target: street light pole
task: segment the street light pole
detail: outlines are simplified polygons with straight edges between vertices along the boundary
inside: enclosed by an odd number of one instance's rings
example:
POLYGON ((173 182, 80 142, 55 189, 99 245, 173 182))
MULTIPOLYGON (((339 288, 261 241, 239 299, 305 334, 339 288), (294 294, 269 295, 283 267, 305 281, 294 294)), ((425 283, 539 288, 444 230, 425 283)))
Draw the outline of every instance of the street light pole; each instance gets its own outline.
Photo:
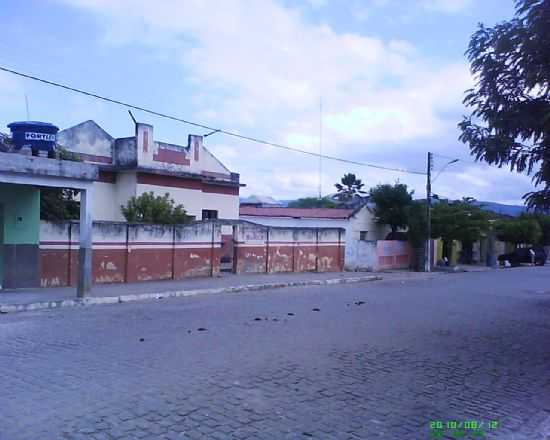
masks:
POLYGON ((426 207, 427 211, 426 213, 427 223, 427 230, 426 249, 425 272, 431 272, 431 244, 430 240, 431 236, 431 180, 432 158, 432 153, 428 151, 427 162, 427 185, 426 183, 427 201, 426 207))
MULTIPOLYGON (((427 222, 427 230, 426 249, 425 256, 426 254, 425 271, 427 272, 431 272, 432 249, 431 246, 431 210, 432 202, 431 183, 432 185, 431 173, 433 166, 433 153, 428 152, 427 161, 427 182, 426 186, 427 198, 426 208, 427 210, 426 214, 427 222)), ((459 159, 453 159, 444 165, 436 176, 433 180, 434 183, 444 170, 450 165, 455 163, 459 161, 459 159)))

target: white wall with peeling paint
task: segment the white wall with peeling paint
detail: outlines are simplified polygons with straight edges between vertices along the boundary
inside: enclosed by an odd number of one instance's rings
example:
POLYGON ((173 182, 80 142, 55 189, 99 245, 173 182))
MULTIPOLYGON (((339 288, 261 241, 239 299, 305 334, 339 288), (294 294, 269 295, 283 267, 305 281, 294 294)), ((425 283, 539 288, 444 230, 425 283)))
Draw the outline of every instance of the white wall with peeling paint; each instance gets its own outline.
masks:
POLYGON ((223 219, 239 219, 239 197, 234 195, 219 194, 211 193, 205 193, 200 190, 182 188, 164 187, 146 184, 138 184, 136 190, 137 196, 151 191, 156 195, 163 196, 167 191, 176 204, 182 204, 189 215, 195 216, 197 220, 202 220, 202 209, 218 211, 218 218, 223 219))

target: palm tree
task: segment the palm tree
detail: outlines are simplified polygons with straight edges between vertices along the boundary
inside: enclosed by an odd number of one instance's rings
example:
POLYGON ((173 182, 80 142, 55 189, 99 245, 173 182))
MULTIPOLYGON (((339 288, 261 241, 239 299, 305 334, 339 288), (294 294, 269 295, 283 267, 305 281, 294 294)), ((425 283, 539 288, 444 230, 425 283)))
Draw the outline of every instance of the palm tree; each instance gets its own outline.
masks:
POLYGON ((364 183, 359 179, 352 173, 346 173, 342 178, 340 183, 336 183, 335 186, 337 189, 337 193, 336 198, 341 202, 349 202, 357 197, 361 197, 361 195, 366 194, 366 191, 363 191, 364 183))

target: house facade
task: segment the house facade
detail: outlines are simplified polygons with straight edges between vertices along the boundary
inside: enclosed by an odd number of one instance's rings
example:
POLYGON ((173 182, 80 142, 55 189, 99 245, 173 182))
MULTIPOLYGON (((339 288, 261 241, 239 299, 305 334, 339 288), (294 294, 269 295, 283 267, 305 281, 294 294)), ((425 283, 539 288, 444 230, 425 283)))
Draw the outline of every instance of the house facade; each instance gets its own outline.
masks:
POLYGON ((161 196, 168 193, 176 204, 182 204, 189 215, 197 220, 218 218, 223 219, 239 219, 239 190, 242 185, 239 181, 239 174, 231 172, 209 151, 203 146, 203 136, 189 135, 187 145, 175 145, 154 140, 152 124, 136 123, 134 136, 115 139, 93 121, 89 120, 57 133, 57 143, 68 151, 76 154, 84 162, 95 164, 99 167, 99 179, 94 184, 93 220, 110 221, 125 221, 120 208, 133 196, 138 197, 147 191, 161 196))
POLYGON ((379 259, 380 253, 389 253, 381 257, 393 257, 392 253, 403 254, 408 243, 404 242, 402 247, 395 242, 390 249, 383 247, 381 243, 390 231, 389 226, 377 224, 372 209, 372 204, 365 203, 355 209, 333 208, 296 208, 241 206, 239 219, 268 226, 323 228, 321 227, 341 228, 345 229, 345 267, 351 270, 364 269, 375 270, 381 267, 379 259))
POLYGON ((370 241, 383 240, 390 231, 389 226, 377 224, 372 209, 372 204, 366 203, 356 209, 340 208, 298 208, 276 207, 260 207, 241 204, 239 214, 239 219, 270 226, 299 227, 334 227, 346 229, 346 247, 350 241, 370 241))

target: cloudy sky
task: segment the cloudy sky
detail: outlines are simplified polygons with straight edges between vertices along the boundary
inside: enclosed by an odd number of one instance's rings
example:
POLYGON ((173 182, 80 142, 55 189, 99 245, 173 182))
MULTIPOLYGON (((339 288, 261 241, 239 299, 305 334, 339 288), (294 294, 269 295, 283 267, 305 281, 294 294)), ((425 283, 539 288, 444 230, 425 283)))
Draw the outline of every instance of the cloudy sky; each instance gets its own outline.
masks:
MULTIPOLYGON (((516 204, 532 188, 529 177, 473 163, 466 147, 458 141, 457 123, 466 112, 461 103, 464 90, 473 84, 464 55, 469 38, 479 22, 490 25, 513 16, 513 0, 48 0, 28 0, 23 8, 19 0, 0 0, 0 19, 3 28, 0 43, 0 64, 190 120, 315 152, 319 150, 320 103, 322 99, 322 153, 352 160, 418 171, 425 171, 427 151, 465 160, 445 168, 434 183, 433 192, 449 197, 471 196, 480 199, 516 204)), ((214 134, 206 139, 206 145, 247 184, 242 194, 263 194, 285 199, 318 194, 319 168, 318 159, 214 134)), ((115 137, 131 136, 133 128, 126 109, 0 73, 0 131, 6 132, 6 123, 26 118, 25 94, 29 101, 31 119, 52 122, 64 128, 92 118, 115 137)), ((425 177, 327 161, 322 162, 322 193, 334 192, 333 184, 346 172, 354 172, 369 186, 399 180, 414 188, 418 196, 424 195, 425 177)), ((154 125, 156 139, 185 145, 188 133, 204 134, 201 130, 136 112, 137 119, 154 125)), ((449 160, 436 156, 435 175, 449 160)))

